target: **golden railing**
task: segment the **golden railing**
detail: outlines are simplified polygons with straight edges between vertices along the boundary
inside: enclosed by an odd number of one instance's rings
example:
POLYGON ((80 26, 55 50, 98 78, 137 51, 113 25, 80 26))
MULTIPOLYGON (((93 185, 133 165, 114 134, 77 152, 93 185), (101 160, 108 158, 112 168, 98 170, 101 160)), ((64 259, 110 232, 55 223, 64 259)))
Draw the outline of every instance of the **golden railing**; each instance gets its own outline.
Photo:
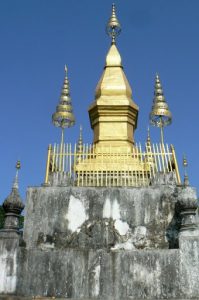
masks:
POLYGON ((174 147, 167 144, 159 144, 145 145, 144 150, 142 150, 141 144, 136 144, 131 150, 127 149, 124 151, 121 150, 117 151, 113 148, 107 147, 104 149, 91 145, 85 144, 79 149, 76 144, 72 150, 72 144, 65 144, 61 145, 55 144, 53 146, 49 144, 46 168, 45 184, 48 185, 50 181, 51 176, 56 173, 66 174, 71 180, 75 186, 146 186, 150 185, 153 179, 159 173, 164 173, 164 174, 173 172, 175 175, 177 184, 181 184, 181 181, 176 156, 174 147))

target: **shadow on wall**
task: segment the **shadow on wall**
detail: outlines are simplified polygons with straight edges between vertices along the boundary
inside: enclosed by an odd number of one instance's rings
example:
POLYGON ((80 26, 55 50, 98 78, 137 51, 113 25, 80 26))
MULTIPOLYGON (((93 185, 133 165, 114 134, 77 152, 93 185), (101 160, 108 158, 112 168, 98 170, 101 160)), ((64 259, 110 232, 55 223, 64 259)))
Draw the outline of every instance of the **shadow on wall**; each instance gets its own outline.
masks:
POLYGON ((175 207, 175 211, 172 219, 169 225, 166 230, 166 235, 169 245, 169 249, 178 249, 179 247, 179 233, 181 225, 181 218, 180 214, 179 207, 176 202, 175 207))

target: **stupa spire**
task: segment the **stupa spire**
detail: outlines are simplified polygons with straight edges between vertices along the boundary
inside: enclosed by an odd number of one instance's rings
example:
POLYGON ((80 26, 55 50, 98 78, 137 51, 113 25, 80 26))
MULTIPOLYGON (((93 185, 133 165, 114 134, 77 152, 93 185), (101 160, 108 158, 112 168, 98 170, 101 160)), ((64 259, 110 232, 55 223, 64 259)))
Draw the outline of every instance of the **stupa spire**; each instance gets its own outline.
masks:
POLYGON ((53 124, 57 127, 59 127, 63 130, 62 131, 61 145, 63 145, 64 139, 64 129, 73 126, 75 123, 75 118, 73 112, 72 103, 70 95, 70 90, 68 76, 68 71, 66 65, 65 66, 65 76, 63 86, 61 92, 60 100, 59 103, 56 108, 56 112, 52 115, 52 120, 53 124))
POLYGON ((152 108, 150 115, 150 120, 151 124, 155 126, 160 127, 161 131, 161 142, 163 145, 164 141, 163 128, 166 126, 171 124, 172 120, 172 116, 165 98, 160 80, 158 73, 157 75, 156 73, 155 84, 154 96, 152 108))
POLYGON ((116 16, 115 7, 113 3, 112 10, 112 14, 106 27, 106 32, 112 39, 112 43, 106 57, 105 65, 103 73, 97 85, 95 93, 95 99, 89 108, 89 114, 92 128, 94 131, 94 140, 93 142, 104 149, 111 146, 118 148, 118 151, 122 151, 122 147, 131 149, 135 139, 133 138, 134 132, 137 126, 138 106, 133 102, 132 95, 132 90, 123 70, 121 56, 115 44, 115 38, 121 33, 121 26, 116 16), (113 127, 116 130, 112 130, 113 127))

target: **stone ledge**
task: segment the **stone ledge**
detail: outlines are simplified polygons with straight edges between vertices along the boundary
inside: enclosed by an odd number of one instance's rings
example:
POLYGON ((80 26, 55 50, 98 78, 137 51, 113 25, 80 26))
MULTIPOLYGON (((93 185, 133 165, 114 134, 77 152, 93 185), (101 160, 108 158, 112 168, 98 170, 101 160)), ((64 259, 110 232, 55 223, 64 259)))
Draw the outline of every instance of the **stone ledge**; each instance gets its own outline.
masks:
MULTIPOLYGON (((0 300, 36 300, 51 300, 55 299, 60 300, 96 300, 97 298, 78 298, 80 299, 74 298, 65 298, 47 297, 41 297, 37 296, 33 297, 29 297, 5 295, 0 295, 0 300)), ((159 299, 153 298, 147 298, 147 300, 161 300, 165 299, 170 300, 198 300, 198 298, 163 298, 159 299)), ((114 298, 99 298, 101 300, 114 300, 114 298)), ((132 299, 135 300, 146 300, 146 298, 138 298, 136 299, 132 299)), ((126 298, 124 299, 119 299, 122 300, 130 300, 133 298, 126 298)))

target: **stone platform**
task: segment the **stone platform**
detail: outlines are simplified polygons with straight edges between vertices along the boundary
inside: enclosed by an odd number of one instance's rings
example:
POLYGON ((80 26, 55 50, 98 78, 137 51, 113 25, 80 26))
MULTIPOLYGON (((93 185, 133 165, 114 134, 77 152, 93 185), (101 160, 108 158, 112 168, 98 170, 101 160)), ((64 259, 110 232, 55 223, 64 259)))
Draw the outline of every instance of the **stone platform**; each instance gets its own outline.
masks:
POLYGON ((41 296, 45 299, 55 297, 61 299, 99 299, 110 300, 151 299, 199 299, 199 287, 198 283, 199 271, 199 234, 196 217, 191 203, 197 199, 196 192, 193 188, 166 184, 168 185, 156 185, 146 188, 84 188, 62 187, 42 187, 28 188, 23 238, 16 239, 0 234, 0 258, 1 270, 0 293, 18 295, 18 299, 22 299, 41 296))

